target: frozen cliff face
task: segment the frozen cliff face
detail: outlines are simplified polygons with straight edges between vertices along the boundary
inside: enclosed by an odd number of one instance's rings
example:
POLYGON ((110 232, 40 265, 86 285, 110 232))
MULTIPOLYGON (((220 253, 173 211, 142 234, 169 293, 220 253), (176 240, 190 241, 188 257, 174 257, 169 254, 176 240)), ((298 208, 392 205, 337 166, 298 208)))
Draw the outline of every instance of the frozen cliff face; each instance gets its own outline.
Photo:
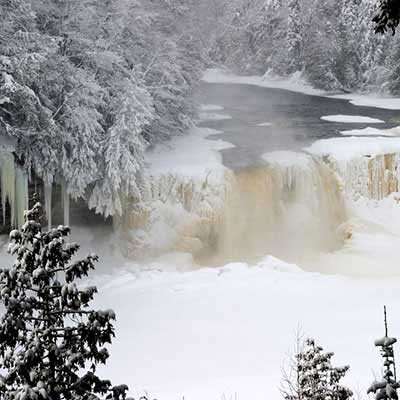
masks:
POLYGON ((374 138, 366 137, 351 137, 349 138, 335 138, 317 141, 311 146, 305 150, 322 159, 340 176, 346 196, 353 200, 362 197, 371 199, 380 200, 399 190, 400 144, 400 138, 396 138, 378 137, 374 138))
POLYGON ((128 241, 127 252, 129 256, 158 255, 171 251, 188 252, 198 256, 210 251, 210 246, 213 246, 225 203, 232 186, 233 175, 228 169, 219 169, 203 175, 192 176, 176 173, 169 173, 149 176, 147 186, 142 200, 131 207, 131 212, 125 215, 117 224, 120 230, 128 241))
POLYGON ((399 187, 400 169, 400 157, 398 152, 391 154, 366 155, 353 158, 344 162, 337 161, 332 157, 329 158, 329 163, 338 173, 341 177, 346 195, 353 199, 357 199, 363 197, 371 199, 380 200, 395 192, 398 192, 399 187))

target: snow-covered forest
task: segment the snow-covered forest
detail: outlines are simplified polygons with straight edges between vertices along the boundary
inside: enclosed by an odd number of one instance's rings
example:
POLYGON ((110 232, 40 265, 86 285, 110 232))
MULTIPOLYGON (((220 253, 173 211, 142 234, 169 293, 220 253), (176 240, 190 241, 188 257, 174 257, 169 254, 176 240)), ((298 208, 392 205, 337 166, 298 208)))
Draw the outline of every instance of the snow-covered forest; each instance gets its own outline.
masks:
POLYGON ((16 154, 18 162, 49 184, 64 181, 68 192, 72 197, 85 196, 89 206, 106 215, 121 213, 121 198, 125 195, 140 196, 141 176, 144 164, 143 154, 152 144, 183 132, 193 123, 194 110, 190 95, 202 68, 199 39, 191 22, 194 2, 157 0, 153 1, 108 1, 2 0, 0 4, 0 132, 17 139, 16 154))
POLYGON ((396 95, 400 93, 398 66, 400 42, 397 36, 375 34, 372 20, 376 12, 378 3, 374 0, 341 0, 337 1, 325 0, 256 0, 252 1, 237 0, 228 2, 215 2, 215 27, 215 42, 211 47, 211 54, 214 59, 230 66, 243 73, 289 75, 300 71, 313 86, 330 91, 382 90, 396 95))

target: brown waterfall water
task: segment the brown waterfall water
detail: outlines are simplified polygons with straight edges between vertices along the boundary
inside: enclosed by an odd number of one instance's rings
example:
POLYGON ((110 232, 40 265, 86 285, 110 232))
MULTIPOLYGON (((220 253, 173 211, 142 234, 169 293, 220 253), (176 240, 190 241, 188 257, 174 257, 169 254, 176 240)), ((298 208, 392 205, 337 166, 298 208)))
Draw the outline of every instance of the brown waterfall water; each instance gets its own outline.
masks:
POLYGON ((257 259, 267 254, 271 254, 287 261, 300 263, 313 252, 329 252, 339 248, 344 240, 338 233, 338 228, 346 219, 346 209, 340 184, 336 176, 328 166, 305 155, 302 165, 255 167, 242 169, 236 173, 234 184, 223 210, 223 217, 217 231, 218 244, 213 255, 223 262, 237 260, 257 259))

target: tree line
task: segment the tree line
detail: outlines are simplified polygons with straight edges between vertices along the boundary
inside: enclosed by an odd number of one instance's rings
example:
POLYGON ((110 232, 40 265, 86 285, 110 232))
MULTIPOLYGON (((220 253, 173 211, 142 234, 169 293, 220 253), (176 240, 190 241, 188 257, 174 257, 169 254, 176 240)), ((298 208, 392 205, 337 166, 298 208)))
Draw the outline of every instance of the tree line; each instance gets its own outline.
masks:
POLYGON ((363 90, 377 90, 396 95, 400 94, 400 72, 398 68, 400 53, 400 43, 398 37, 376 34, 394 30, 398 22, 398 1, 354 0, 253 0, 235 0, 230 2, 221 2, 218 7, 223 9, 217 22, 210 54, 211 58, 243 73, 270 74, 289 76, 297 72, 302 74, 314 87, 332 92, 363 90))
POLYGON ((58 183, 63 179, 70 197, 84 197, 91 208, 106 216, 122 212, 124 195, 140 198, 144 163, 144 153, 148 147, 173 135, 184 133, 192 123, 196 111, 191 99, 193 88, 203 67, 199 40, 193 29, 193 0, 106 0, 102 1, 82 0, 0 0, 0 133, 15 138, 15 159, 29 171, 33 172, 47 184, 58 183))

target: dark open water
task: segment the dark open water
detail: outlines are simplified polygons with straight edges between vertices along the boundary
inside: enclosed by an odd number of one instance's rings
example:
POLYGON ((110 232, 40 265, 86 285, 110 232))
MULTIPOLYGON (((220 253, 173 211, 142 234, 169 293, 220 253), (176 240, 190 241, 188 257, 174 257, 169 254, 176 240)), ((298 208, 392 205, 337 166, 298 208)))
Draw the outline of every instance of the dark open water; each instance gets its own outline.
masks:
POLYGON ((261 162, 260 156, 269 151, 282 150, 291 150, 298 151, 318 139, 341 136, 339 131, 364 128, 368 126, 379 128, 390 128, 400 125, 400 111, 356 106, 344 100, 314 96, 277 89, 264 88, 251 85, 202 83, 196 96, 197 100, 203 104, 210 104, 223 106, 224 110, 214 112, 232 116, 231 120, 204 122, 200 125, 223 131, 218 137, 234 144, 236 148, 222 151, 225 166, 235 169, 255 165, 261 162), (344 123, 336 123, 320 120, 321 116, 331 115, 344 114, 366 116, 383 120, 386 124, 344 123), (261 127, 256 125, 269 121, 272 125, 261 127))

